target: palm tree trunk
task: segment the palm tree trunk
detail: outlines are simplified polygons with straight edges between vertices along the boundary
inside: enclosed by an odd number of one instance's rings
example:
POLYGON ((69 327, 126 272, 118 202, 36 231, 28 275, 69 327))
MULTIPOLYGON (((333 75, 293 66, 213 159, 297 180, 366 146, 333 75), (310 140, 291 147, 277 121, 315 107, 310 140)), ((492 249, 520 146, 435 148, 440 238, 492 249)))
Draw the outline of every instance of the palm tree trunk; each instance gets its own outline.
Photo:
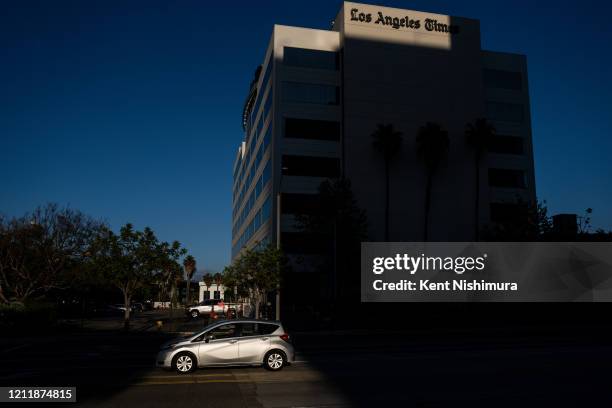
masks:
POLYGON ((432 181, 432 174, 430 171, 427 176, 426 186, 425 203, 424 229, 424 242, 428 242, 428 230, 430 210, 431 197, 432 181))
POLYGON ((475 196, 474 219, 474 232, 475 242, 479 241, 479 217, 480 195, 480 168, 479 164, 480 158, 477 154, 476 158, 475 181, 475 196))
POLYGON ((186 286, 187 291, 186 298, 186 305, 189 306, 190 306, 191 302, 190 289, 190 283, 191 279, 190 277, 187 281, 186 286))
POLYGON ((389 176, 389 166, 390 164, 388 158, 385 161, 385 241, 388 242, 389 240, 389 209, 390 205, 389 198, 389 187, 390 183, 389 176))

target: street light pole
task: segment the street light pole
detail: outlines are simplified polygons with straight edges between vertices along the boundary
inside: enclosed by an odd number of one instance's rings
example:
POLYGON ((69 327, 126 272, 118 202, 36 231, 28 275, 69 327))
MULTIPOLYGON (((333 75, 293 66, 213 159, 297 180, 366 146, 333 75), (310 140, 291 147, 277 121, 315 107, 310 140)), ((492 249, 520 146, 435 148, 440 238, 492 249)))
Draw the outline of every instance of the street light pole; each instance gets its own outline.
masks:
MULTIPOLYGON (((281 218, 281 198, 280 185, 279 187, 279 192, 277 195, 277 209, 276 232, 276 239, 277 249, 280 250, 281 246, 280 236, 281 232, 281 226, 280 228, 281 218)), ((276 293, 275 318, 277 321, 280 320, 280 284, 277 288, 276 293)))

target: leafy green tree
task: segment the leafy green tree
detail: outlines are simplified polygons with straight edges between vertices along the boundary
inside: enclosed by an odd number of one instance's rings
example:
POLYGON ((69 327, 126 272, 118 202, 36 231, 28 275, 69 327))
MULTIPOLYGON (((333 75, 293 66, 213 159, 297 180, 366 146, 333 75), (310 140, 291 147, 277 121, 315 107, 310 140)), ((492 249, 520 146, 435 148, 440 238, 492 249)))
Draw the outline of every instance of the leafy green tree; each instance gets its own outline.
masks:
POLYGON ((40 298, 52 290, 61 290, 69 287, 74 276, 81 271, 91 245, 103 228, 103 223, 75 210, 68 208, 61 208, 56 204, 47 204, 22 217, 10 219, 0 218, 0 302, 24 305, 30 300, 40 298))
POLYGON ((133 295, 140 288, 153 282, 156 277, 163 276, 166 281, 172 282, 175 276, 180 276, 180 266, 176 260, 185 252, 177 241, 170 244, 159 241, 152 230, 148 227, 141 231, 135 230, 132 225, 128 223, 121 228, 118 234, 109 229, 105 229, 92 248, 91 260, 108 282, 118 288, 123 293, 125 310, 124 315, 124 327, 129 329, 130 319, 130 306, 133 295))
POLYGON ((390 201, 389 197, 390 193, 390 165, 394 157, 399 153, 402 142, 402 133, 395 130, 392 124, 378 124, 375 132, 371 135, 373 139, 373 147, 383 155, 385 167, 385 241, 389 241, 389 211, 390 201))
POLYGON ((548 211, 546 201, 528 202, 524 201, 518 196, 514 205, 514 210, 504 219, 494 223, 483 230, 482 235, 486 241, 515 242, 543 241, 555 240, 552 225, 552 219, 548 215, 548 211))
POLYGON ((184 258, 183 264, 187 280, 186 287, 187 292, 186 297, 186 304, 189 305, 191 304, 191 296, 190 287, 191 281, 196 270, 196 261, 194 257, 190 255, 184 258))
POLYGON ((255 305, 255 318, 259 318, 261 305, 266 301, 268 293, 275 291, 280 283, 281 270, 284 264, 282 252, 273 245, 269 245, 263 249, 259 250, 248 249, 236 259, 234 260, 233 264, 225 268, 224 273, 224 284, 236 287, 238 293, 247 293, 255 305))
POLYGON ((420 128, 416 138, 417 144, 418 154, 423 158, 426 170, 425 214, 424 219, 424 241, 428 241, 428 235, 431 201, 432 179, 441 162, 445 158, 449 148, 450 140, 449 142, 448 132, 442 129, 439 124, 429 122, 420 128))
POLYGON ((473 123, 467 123, 465 133, 466 143, 471 147, 474 152, 475 178, 474 227, 474 237, 477 242, 479 239, 479 233, 480 229, 479 220, 480 194, 480 170, 481 162, 489 147, 491 139, 495 136, 496 131, 493 125, 484 118, 479 118, 473 123))

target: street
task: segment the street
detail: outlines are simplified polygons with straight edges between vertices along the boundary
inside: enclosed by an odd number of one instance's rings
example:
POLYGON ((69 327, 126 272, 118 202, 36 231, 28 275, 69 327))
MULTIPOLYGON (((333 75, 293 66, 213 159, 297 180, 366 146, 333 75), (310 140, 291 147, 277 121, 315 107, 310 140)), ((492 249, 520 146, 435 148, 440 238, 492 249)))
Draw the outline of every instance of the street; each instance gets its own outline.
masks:
POLYGON ((305 333, 296 335, 297 362, 279 372, 269 372, 261 368, 220 368, 200 369, 189 375, 180 375, 153 367, 157 347, 172 334, 146 331, 124 333, 112 331, 89 331, 3 339, 1 352, 0 383, 4 386, 50 385, 77 386, 77 406, 94 407, 134 406, 161 407, 235 407, 376 406, 379 402, 395 406, 443 406, 456 405, 487 406, 559 406, 584 405, 585 401, 612 401, 609 391, 609 369, 612 365, 612 346, 604 336, 594 337, 589 329, 567 331, 520 329, 513 328, 480 332, 443 331, 413 332, 407 331, 367 332, 305 333))

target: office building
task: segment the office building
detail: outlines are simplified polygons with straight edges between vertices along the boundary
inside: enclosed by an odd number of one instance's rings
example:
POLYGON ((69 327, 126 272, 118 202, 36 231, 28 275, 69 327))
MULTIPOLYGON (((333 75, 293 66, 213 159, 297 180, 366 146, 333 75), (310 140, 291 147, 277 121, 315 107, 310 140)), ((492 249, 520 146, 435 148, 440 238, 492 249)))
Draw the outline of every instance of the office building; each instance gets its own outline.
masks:
POLYGON ((244 248, 268 243, 279 244, 288 256, 295 275, 309 284, 301 287, 313 292, 313 282, 325 282, 330 272, 322 271, 316 249, 318 242, 296 226, 296 216, 311 211, 316 204, 319 185, 326 179, 342 177, 351 180, 353 193, 359 206, 367 215, 369 241, 415 241, 424 240, 424 229, 427 171, 417 143, 418 130, 430 121, 448 132, 449 144, 447 153, 431 177, 428 241, 475 241, 475 222, 482 230, 508 218, 526 205, 536 201, 526 56, 481 49, 480 21, 474 19, 348 2, 344 2, 330 29, 324 30, 275 25, 261 65, 254 78, 245 103, 242 119, 245 133, 234 163, 232 259, 244 248), (385 232, 385 162, 381 153, 374 148, 372 134, 379 124, 390 124, 402 134, 402 145, 389 163, 389 229, 385 232), (496 136, 489 141, 488 151, 479 163, 478 181, 474 148, 466 143, 465 128, 479 118, 485 118, 496 128, 496 136), (475 211, 476 189, 479 193, 479 209, 475 211))

